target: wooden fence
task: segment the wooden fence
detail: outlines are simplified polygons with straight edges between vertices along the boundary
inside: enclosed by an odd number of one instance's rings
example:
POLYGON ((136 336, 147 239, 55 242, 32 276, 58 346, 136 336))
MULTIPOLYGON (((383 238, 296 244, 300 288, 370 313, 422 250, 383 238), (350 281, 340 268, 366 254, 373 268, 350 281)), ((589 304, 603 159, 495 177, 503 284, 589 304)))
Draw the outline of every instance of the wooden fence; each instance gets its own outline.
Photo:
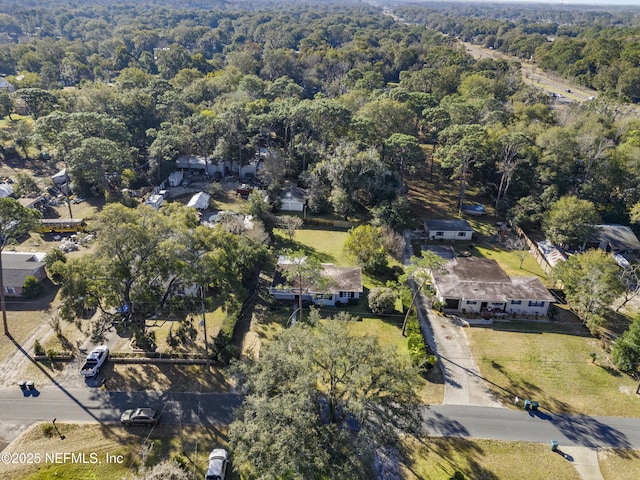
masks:
POLYGON ((524 240, 530 252, 538 263, 545 273, 549 276, 551 275, 552 267, 541 253, 538 248, 537 244, 530 239, 524 232, 520 227, 516 226, 516 232, 519 237, 524 240))

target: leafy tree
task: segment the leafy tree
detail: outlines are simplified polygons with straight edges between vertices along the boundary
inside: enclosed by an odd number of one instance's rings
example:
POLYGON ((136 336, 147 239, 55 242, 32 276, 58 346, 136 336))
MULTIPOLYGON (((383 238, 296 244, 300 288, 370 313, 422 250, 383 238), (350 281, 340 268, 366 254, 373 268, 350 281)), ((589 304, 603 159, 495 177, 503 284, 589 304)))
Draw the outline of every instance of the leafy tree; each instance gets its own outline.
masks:
POLYGON ((575 196, 565 196, 553 203, 550 208, 543 217, 543 230, 548 239, 553 243, 562 246, 577 247, 592 239, 597 231, 597 225, 600 220, 593 203, 587 200, 580 199, 575 196))
POLYGON ((383 287, 377 287, 370 290, 368 294, 368 306, 371 311, 376 314, 389 314, 395 312, 395 304, 397 297, 396 293, 391 288, 383 287))
POLYGON ((589 315, 601 315, 609 309, 612 303, 622 292, 624 288, 618 274, 619 268, 612 256, 601 250, 589 250, 583 253, 571 256, 566 262, 559 262, 553 270, 552 275, 563 282, 567 300, 571 306, 585 321, 589 315))
POLYGON ((117 143, 107 139, 91 137, 82 141, 80 145, 69 152, 66 157, 68 170, 72 179, 75 190, 86 193, 103 194, 107 196, 114 191, 119 191, 122 186, 121 173, 133 165, 129 150, 123 148, 117 143))
POLYGON ((453 171, 452 179, 458 179, 458 207, 460 211, 464 202, 466 186, 470 170, 474 165, 479 166, 483 161, 483 157, 485 150, 485 140, 486 134, 484 128, 479 125, 473 124, 469 125, 453 125, 442 130, 438 136, 438 140, 441 146, 434 155, 439 158, 442 166, 453 171))
POLYGON ((368 225, 363 225, 349 229, 349 234, 344 244, 344 250, 346 254, 354 258, 356 261, 365 271, 376 274, 382 273, 388 267, 387 256, 381 236, 379 228, 368 225))
POLYGON ((10 120, 13 120, 11 116, 13 112, 13 100, 9 92, 5 89, 0 89, 0 118, 5 118, 3 117, 8 116, 10 120))
POLYGON ((228 309, 241 302, 245 294, 243 286, 245 276, 259 265, 262 248, 241 237, 227 233, 223 229, 198 226, 193 210, 177 205, 169 205, 158 211, 145 206, 134 209, 118 204, 109 204, 96 219, 96 239, 94 251, 82 257, 54 264, 56 272, 63 276, 61 291, 64 302, 62 313, 66 319, 74 319, 86 309, 98 308, 105 318, 113 318, 115 311, 126 312, 134 327, 140 332, 145 333, 145 320, 156 313, 170 310, 174 298, 179 291, 195 284, 207 286, 217 301, 228 309))
POLYGON ((2 310, 4 334, 9 337, 9 334, 6 312, 5 295, 2 260, 2 252, 6 246, 37 226, 41 217, 40 211, 24 207, 16 200, 11 197, 0 198, 0 302, 2 310))
POLYGON ((289 286, 285 286, 285 288, 290 288, 293 292, 297 293, 298 307, 297 311, 299 320, 303 321, 303 304, 302 300, 303 296, 309 292, 312 287, 319 289, 326 285, 328 280, 321 275, 322 270, 322 266, 317 258, 306 255, 304 251, 300 250, 295 251, 291 250, 286 250, 282 252, 288 263, 286 267, 282 269, 282 275, 286 279, 289 286))
POLYGON ((399 282, 403 283, 408 282, 414 292, 403 322, 402 330, 403 336, 405 333, 409 317, 416 298, 423 290, 426 285, 432 280, 433 273, 442 273, 446 272, 447 261, 443 258, 435 253, 427 250, 428 251, 422 251, 420 257, 412 256, 409 263, 405 269, 405 273, 399 278, 399 282))
POLYGON ((640 224, 640 202, 638 202, 631 208, 630 215, 630 219, 631 223, 638 224, 640 224))
POLYGON ((384 448, 403 449, 402 436, 407 434, 420 435, 423 424, 411 383, 416 371, 405 361, 401 360, 394 350, 379 344, 374 336, 351 336, 344 316, 312 326, 300 323, 282 333, 278 338, 261 349, 259 361, 241 363, 238 368, 245 400, 229 430, 230 445, 234 453, 234 462, 244 474, 264 478, 370 478, 373 457, 384 448))
POLYGON ((628 330, 623 333, 614 343, 612 349, 612 361, 622 370, 628 372, 637 372, 640 362, 640 315, 635 317, 628 330))
POLYGON ((22 295, 26 298, 35 298, 41 294, 43 289, 42 283, 33 275, 28 275, 25 279, 23 286, 23 291, 22 295))
POLYGON ((15 96, 23 101, 26 105, 28 111, 34 120, 46 115, 52 111, 58 99, 53 94, 46 90, 38 88, 23 88, 16 91, 15 96))
POLYGON ((66 263, 67 259, 66 254, 57 248, 53 248, 46 253, 44 260, 45 266, 48 276, 54 284, 59 284, 64 278, 58 273, 61 269, 54 265, 58 262, 62 264, 66 263))
POLYGON ((406 172, 413 174, 419 163, 425 159, 424 153, 420 147, 419 143, 416 137, 399 133, 395 133, 385 140, 383 151, 385 162, 393 166, 400 176, 402 183, 406 172))
POLYGON ((23 172, 17 172, 14 185, 14 194, 19 197, 28 195, 33 194, 37 194, 41 192, 40 188, 35 180, 32 176, 27 173, 23 172))

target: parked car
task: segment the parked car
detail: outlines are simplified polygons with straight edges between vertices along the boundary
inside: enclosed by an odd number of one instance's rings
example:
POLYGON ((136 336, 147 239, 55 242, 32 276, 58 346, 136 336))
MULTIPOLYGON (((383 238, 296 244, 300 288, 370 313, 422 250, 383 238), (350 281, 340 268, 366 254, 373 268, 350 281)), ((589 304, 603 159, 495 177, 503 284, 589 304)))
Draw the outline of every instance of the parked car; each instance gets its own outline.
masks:
POLYGON ((224 480, 225 478, 228 461, 228 453, 226 449, 216 448, 210 454, 208 468, 206 473, 205 480, 224 480))
POLYGON ((159 421, 160 415, 156 409, 148 407, 140 407, 142 408, 130 409, 122 413, 120 421, 124 426, 137 425, 155 425, 159 421))

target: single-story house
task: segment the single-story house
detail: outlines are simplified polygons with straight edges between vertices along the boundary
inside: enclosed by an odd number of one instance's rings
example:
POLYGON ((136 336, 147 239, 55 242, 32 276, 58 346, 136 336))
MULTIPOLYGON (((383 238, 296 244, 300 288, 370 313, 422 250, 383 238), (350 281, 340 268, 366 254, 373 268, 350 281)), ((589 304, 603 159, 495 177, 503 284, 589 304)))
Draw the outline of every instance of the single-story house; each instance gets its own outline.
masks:
POLYGON ((599 231, 595 239, 586 245, 593 246, 605 251, 632 257, 640 256, 640 242, 635 234, 629 226, 613 224, 596 225, 599 231))
POLYGON ((188 207, 192 207, 201 210, 205 210, 208 208, 210 200, 210 195, 204 192, 198 192, 191 198, 187 205, 188 207))
POLYGON ((437 298, 445 304, 444 311, 464 313, 481 313, 488 312, 502 314, 508 313, 528 315, 546 315, 549 307, 556 300, 543 284, 538 277, 516 276, 510 277, 503 271, 495 260, 470 257, 457 257, 447 264, 447 273, 433 275, 432 287, 435 291, 437 298))
POLYGON ((473 229, 466 220, 448 219, 426 219, 424 222, 424 229, 430 240, 472 240, 473 229))
POLYGON ((293 185, 282 190, 280 195, 281 205, 280 210, 285 211, 294 211, 303 212, 306 205, 306 191, 299 187, 293 185))
POLYGON ((312 280, 304 281, 302 287, 296 278, 290 282, 285 275, 285 271, 294 267, 294 262, 290 258, 281 256, 278 260, 270 292, 276 300, 285 301, 297 301, 300 290, 302 290, 302 300, 312 302, 317 305, 329 305, 334 306, 338 303, 342 304, 357 303, 363 291, 362 272, 360 268, 354 267, 338 267, 332 264, 321 264, 322 270, 320 275, 324 278, 323 282, 316 282, 312 280))
POLYGON ((2 264, 4 288, 4 292, 6 296, 22 296, 24 283, 27 277, 31 275, 40 281, 44 280, 46 275, 44 259, 45 253, 24 253, 2 252, 2 264))

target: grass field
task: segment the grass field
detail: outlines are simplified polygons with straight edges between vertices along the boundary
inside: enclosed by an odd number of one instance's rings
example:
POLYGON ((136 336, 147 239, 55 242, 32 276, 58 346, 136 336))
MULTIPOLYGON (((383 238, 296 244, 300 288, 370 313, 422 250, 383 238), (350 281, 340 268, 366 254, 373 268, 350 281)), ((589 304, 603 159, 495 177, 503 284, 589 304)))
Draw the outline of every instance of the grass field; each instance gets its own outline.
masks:
POLYGON ((640 478, 640 450, 614 449, 601 449, 597 452, 601 471, 605 479, 635 479, 640 478))
MULTIPOLYGON (((62 441, 55 431, 51 437, 44 436, 43 424, 35 424, 16 441, 11 444, 3 453, 24 453, 39 454, 41 460, 39 464, 0 465, 0 478, 18 478, 22 480, 77 479, 118 480, 139 472, 142 462, 143 445, 148 445, 150 449, 147 455, 147 465, 153 465, 165 460, 178 459, 182 462, 192 478, 197 479, 203 478, 206 470, 208 455, 213 448, 226 447, 227 440, 225 428, 213 426, 171 425, 158 425, 151 433, 148 428, 136 427, 126 429, 118 425, 57 424, 60 434, 65 437, 62 441), (56 453, 84 453, 86 463, 69 460, 50 461, 56 458, 50 455, 56 453), (113 457, 121 456, 121 460, 106 462, 107 454, 113 457), (99 463, 90 462, 92 452, 99 463)), ((230 470, 226 478, 235 480, 239 478, 230 470)))
POLYGON ((552 412, 566 412, 595 415, 630 416, 640 416, 640 398, 634 393, 637 385, 631 378, 616 371, 603 355, 597 340, 593 338, 580 325, 568 325, 555 322, 547 323, 525 322, 497 322, 487 327, 470 327, 466 332, 482 375, 489 381, 489 386, 508 406, 514 395, 538 401, 543 408, 552 412), (595 351, 598 355, 595 364, 589 355, 595 351))
MULTIPOLYGON (((50 438, 44 435, 43 424, 36 424, 7 448, 6 453, 26 453, 39 454, 42 462, 38 465, 0 465, 0 477, 27 480, 47 480, 54 478, 73 480, 81 479, 118 480, 126 476, 138 473, 142 462, 143 445, 151 446, 146 463, 152 465, 165 460, 179 459, 194 480, 204 477, 208 453, 214 448, 227 446, 226 429, 214 426, 160 425, 151 432, 141 427, 125 429, 118 425, 56 424, 64 437, 62 441, 55 432, 50 438), (66 462, 52 463, 55 453, 85 453, 86 460, 94 453, 100 464, 66 462), (122 457, 121 462, 106 463, 106 454, 122 457)), ((410 460, 401 465, 402 478, 406 480, 449 480, 453 478, 462 478, 478 480, 540 480, 571 480, 580 478, 571 463, 549 449, 548 444, 503 442, 487 440, 428 438, 420 443, 413 441, 409 444, 411 455, 410 460), (458 471, 463 477, 454 477, 458 471)), ((605 479, 637 478, 638 466, 637 452, 607 451, 600 453, 605 479)), ((230 469, 227 475, 228 480, 238 480, 238 476, 230 469)))
POLYGON ((450 480, 455 479, 492 480, 577 480, 581 478, 571 464, 561 456, 551 451, 548 444, 505 442, 478 439, 472 440, 460 438, 431 438, 420 444, 414 441, 411 445, 413 450, 410 464, 403 467, 403 478, 407 480, 450 480))

